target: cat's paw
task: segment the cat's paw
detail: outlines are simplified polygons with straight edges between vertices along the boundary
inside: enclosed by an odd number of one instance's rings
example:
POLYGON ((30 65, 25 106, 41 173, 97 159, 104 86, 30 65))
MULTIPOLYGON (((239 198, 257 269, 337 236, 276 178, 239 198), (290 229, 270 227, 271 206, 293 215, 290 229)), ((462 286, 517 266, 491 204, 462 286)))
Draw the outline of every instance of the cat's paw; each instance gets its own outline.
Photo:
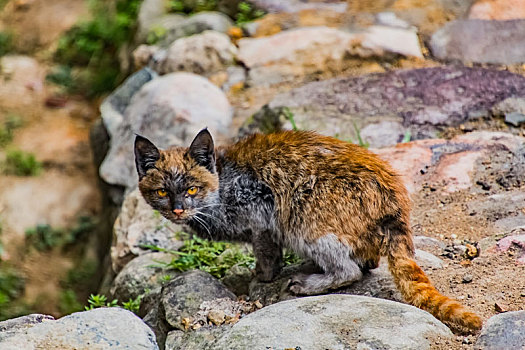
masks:
POLYGON ((307 293, 307 288, 305 288, 305 280, 307 276, 307 275, 302 274, 298 274, 293 276, 292 277, 288 282, 288 289, 292 294, 299 295, 307 295, 310 293, 307 293))

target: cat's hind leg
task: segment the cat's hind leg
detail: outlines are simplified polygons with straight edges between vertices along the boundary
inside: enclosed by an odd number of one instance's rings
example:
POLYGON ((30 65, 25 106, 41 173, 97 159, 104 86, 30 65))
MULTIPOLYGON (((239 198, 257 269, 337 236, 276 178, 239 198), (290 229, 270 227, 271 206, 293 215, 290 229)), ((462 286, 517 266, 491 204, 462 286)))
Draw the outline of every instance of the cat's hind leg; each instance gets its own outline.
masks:
POLYGON ((283 263, 283 254, 282 247, 274 238, 271 231, 263 231, 261 232, 254 233, 252 240, 253 249, 256 260, 256 275, 258 280, 262 282, 269 282, 280 273, 283 263))
POLYGON ((289 289, 293 294, 310 295, 318 294, 350 284, 362 278, 362 273, 361 268, 353 258, 353 254, 352 249, 344 244, 333 234, 329 234, 319 238, 312 242, 307 242, 303 241, 298 243, 298 251, 315 262, 325 273, 307 275, 301 274, 294 276, 291 281, 289 289))

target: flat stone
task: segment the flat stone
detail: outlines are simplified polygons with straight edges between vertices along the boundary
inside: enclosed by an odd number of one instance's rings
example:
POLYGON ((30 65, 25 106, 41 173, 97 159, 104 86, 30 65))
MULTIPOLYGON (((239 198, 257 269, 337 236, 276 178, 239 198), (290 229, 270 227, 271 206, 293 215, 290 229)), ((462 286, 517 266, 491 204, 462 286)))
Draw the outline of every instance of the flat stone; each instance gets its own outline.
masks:
POLYGON ((211 348, 216 349, 256 349, 269 347, 276 348, 329 349, 346 349, 350 348, 363 349, 431 349, 432 343, 428 338, 435 337, 451 339, 453 335, 448 328, 426 312, 404 304, 369 297, 342 295, 325 295, 323 296, 307 297, 273 304, 244 317, 222 336, 211 348))
POLYGON ((494 20, 502 20, 525 19, 525 4, 520 0, 477 0, 471 7, 469 11, 468 18, 471 19, 494 20))
POLYGON ((480 20, 456 20, 448 23, 441 29, 432 35, 430 45, 433 55, 439 59, 446 60, 458 60, 464 62, 504 64, 516 64, 525 62, 525 20, 494 21, 480 20))

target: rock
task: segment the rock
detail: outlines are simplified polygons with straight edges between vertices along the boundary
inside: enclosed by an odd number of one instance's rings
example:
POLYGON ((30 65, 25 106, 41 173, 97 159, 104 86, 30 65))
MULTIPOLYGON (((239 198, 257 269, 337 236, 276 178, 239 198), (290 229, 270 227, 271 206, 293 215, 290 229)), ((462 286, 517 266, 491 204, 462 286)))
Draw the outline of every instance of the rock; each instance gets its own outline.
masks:
POLYGON ((414 236, 413 238, 414 244, 417 249, 427 250, 428 249, 435 249, 437 250, 445 248, 445 244, 441 241, 437 239, 431 237, 423 236, 414 236))
POLYGON ((292 0, 287 1, 273 0, 251 0, 250 3, 254 4, 257 8, 269 13, 290 12, 297 12, 301 10, 309 9, 318 10, 325 10, 327 9, 338 12, 343 12, 346 10, 347 6, 346 2, 342 1, 332 1, 328 2, 316 1, 292 0))
POLYGON ((166 2, 163 0, 144 0, 140 5, 139 11, 137 17, 137 32, 135 35, 135 41, 138 43, 145 43, 152 24, 160 17, 166 13, 166 2))
POLYGON ((514 350, 523 349, 523 345, 525 344, 525 334, 523 330, 525 326, 525 311, 518 311, 514 312, 508 312, 496 315, 488 319, 482 330, 481 334, 475 344, 475 350, 494 350, 499 349, 514 350))
POLYGON ((492 114, 498 116, 504 116, 506 122, 517 127, 518 126, 525 121, 525 99, 521 98, 515 98, 511 97, 506 99, 495 105, 492 109, 492 114))
POLYGON ((157 53, 162 50, 158 46, 152 45, 146 45, 142 44, 135 49, 132 54, 134 67, 139 69, 143 68, 149 64, 157 53))
POLYGON ((38 314, 32 314, 28 315, 6 320, 1 322, 0 323, 0 346, 2 341, 16 335, 21 330, 30 328, 37 324, 51 320, 55 320, 53 316, 38 314))
POLYGON ((523 2, 519 0, 477 0, 471 7, 469 11, 468 18, 470 19, 493 20, 502 20, 525 19, 525 7, 523 2))
POLYGON ((517 263, 525 264, 525 234, 520 235, 515 235, 504 238, 497 242, 497 249, 502 252, 506 252, 512 247, 516 247, 521 251, 521 255, 517 259, 517 263))
POLYGON ((392 27, 396 27, 406 29, 410 29, 412 26, 407 22, 403 20, 396 16, 396 14, 392 12, 381 12, 376 14, 376 18, 377 24, 392 27))
POLYGON ((249 291, 249 285, 254 276, 252 270, 251 270, 245 266, 239 265, 235 265, 227 271, 225 275, 220 281, 230 290, 238 296, 243 295, 248 295, 249 291))
POLYGON ((233 21, 226 15, 219 12, 200 12, 180 21, 171 21, 169 25, 165 24, 162 26, 161 18, 157 24, 153 24, 157 26, 157 28, 161 25, 164 29, 164 35, 162 35, 158 44, 161 46, 167 47, 177 39, 188 36, 201 33, 208 30, 224 33, 227 33, 230 28, 234 26, 233 21))
MULTIPOLYGON (((147 204, 137 189, 127 195, 122 205, 121 211, 113 227, 114 237, 111 249, 111 258, 113 271, 118 274, 126 264, 137 256, 144 254, 149 254, 152 258, 160 257, 160 255, 151 256, 151 251, 143 246, 153 245, 163 249, 176 250, 181 247, 183 243, 175 237, 177 232, 181 231, 182 227, 174 224, 165 219, 160 215, 155 213, 151 207, 147 204)), ((132 266, 135 266, 144 260, 139 260, 132 266)), ((147 261, 149 258, 143 258, 147 261)))
POLYGON ((228 290, 224 285, 207 273, 199 270, 187 272, 172 280, 163 287, 162 293, 160 301, 161 307, 164 311, 165 320, 173 328, 184 330, 185 328, 182 322, 184 318, 190 318, 196 315, 200 308, 202 302, 223 298, 236 299, 235 295, 228 290))
POLYGON ((41 323, 37 323, 28 328, 17 329, 13 334, 0 340, 0 349, 59 349, 68 350, 94 348, 101 349, 117 348, 124 349, 158 349, 154 334, 139 318, 129 311, 116 307, 110 308, 101 308, 88 311, 75 313, 61 318, 56 321, 44 318, 41 323))
POLYGON ((277 96, 245 123, 242 132, 246 134, 254 130, 265 132, 292 128, 290 121, 286 119, 285 106, 292 113, 296 126, 302 130, 316 130, 324 134, 355 142, 358 140, 357 129, 365 133, 364 141, 369 143, 372 148, 399 143, 403 139, 407 131, 411 131, 412 140, 433 137, 446 126, 456 126, 470 119, 474 119, 479 111, 488 111, 496 104, 509 97, 521 97, 525 95, 525 77, 507 72, 478 68, 469 68, 439 67, 397 71, 353 77, 348 77, 310 83, 277 96))
POLYGON ((234 64, 234 57, 237 52, 237 48, 231 42, 229 37, 225 34, 219 32, 209 31, 203 33, 175 40, 169 47, 161 59, 156 59, 154 65, 156 71, 163 74, 179 71, 185 71, 208 76, 213 73, 226 69, 227 66, 234 64))
POLYGON ((212 345, 225 331, 232 327, 224 325, 220 327, 201 328, 197 330, 186 332, 179 330, 170 331, 167 335, 165 346, 165 350, 176 350, 199 349, 210 349, 212 345))
POLYGON ((447 23, 444 27, 433 34, 430 43, 431 50, 434 56, 443 60, 458 60, 464 62, 504 64, 516 64, 525 62, 525 20, 496 21, 474 20, 458 20, 447 23))
POLYGON ((452 334, 448 328, 429 314, 411 306, 384 300, 359 296, 337 295, 326 295, 324 296, 308 297, 283 302, 266 307, 243 318, 217 340, 212 349, 256 349, 269 347, 276 348, 327 349, 341 349, 350 348, 363 349, 367 348, 396 349, 430 349, 432 344, 430 337, 452 338, 452 334))
POLYGON ((175 277, 179 273, 160 266, 164 263, 169 263, 175 256, 171 254, 160 252, 154 252, 141 255, 132 260, 122 269, 113 282, 110 292, 113 297, 122 301, 127 301, 130 299, 134 299, 160 287, 165 281, 163 276, 175 277))
POLYGON ((364 57, 375 56, 383 56, 387 54, 398 54, 409 56, 422 57, 416 32, 408 30, 383 26, 371 26, 361 33, 351 33, 328 27, 305 27, 285 31, 269 37, 255 38, 246 38, 238 41, 239 49, 238 59, 249 69, 249 76, 253 84, 260 85, 274 84, 293 79, 296 77, 324 70, 343 70, 346 61, 352 56, 364 57))
MULTIPOLYGON (((142 86, 140 90, 133 95, 123 114, 119 114, 120 123, 111 122, 111 127, 107 127, 111 137, 111 144, 110 149, 100 168, 99 172, 102 179, 108 183, 125 187, 129 189, 136 187, 138 179, 135 168, 133 147, 134 133, 145 136, 161 148, 177 145, 182 146, 188 146, 195 135, 204 127, 208 127, 218 143, 229 137, 229 129, 232 119, 232 109, 224 93, 206 79, 195 74, 179 72, 169 74, 152 80, 142 86)), ((108 116, 102 108, 102 117, 106 124, 106 119, 119 119, 114 115, 108 116)))

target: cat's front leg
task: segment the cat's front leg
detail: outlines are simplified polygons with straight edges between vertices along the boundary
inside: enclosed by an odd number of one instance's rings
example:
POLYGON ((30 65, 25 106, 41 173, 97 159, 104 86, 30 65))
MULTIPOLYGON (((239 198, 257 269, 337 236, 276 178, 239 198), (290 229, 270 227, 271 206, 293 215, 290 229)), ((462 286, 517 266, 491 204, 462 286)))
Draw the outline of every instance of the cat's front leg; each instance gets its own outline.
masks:
POLYGON ((283 250, 281 245, 273 239, 272 231, 261 231, 253 234, 252 241, 254 254, 256 258, 256 275, 258 280, 262 282, 268 282, 274 279, 281 271, 283 264, 283 250))

